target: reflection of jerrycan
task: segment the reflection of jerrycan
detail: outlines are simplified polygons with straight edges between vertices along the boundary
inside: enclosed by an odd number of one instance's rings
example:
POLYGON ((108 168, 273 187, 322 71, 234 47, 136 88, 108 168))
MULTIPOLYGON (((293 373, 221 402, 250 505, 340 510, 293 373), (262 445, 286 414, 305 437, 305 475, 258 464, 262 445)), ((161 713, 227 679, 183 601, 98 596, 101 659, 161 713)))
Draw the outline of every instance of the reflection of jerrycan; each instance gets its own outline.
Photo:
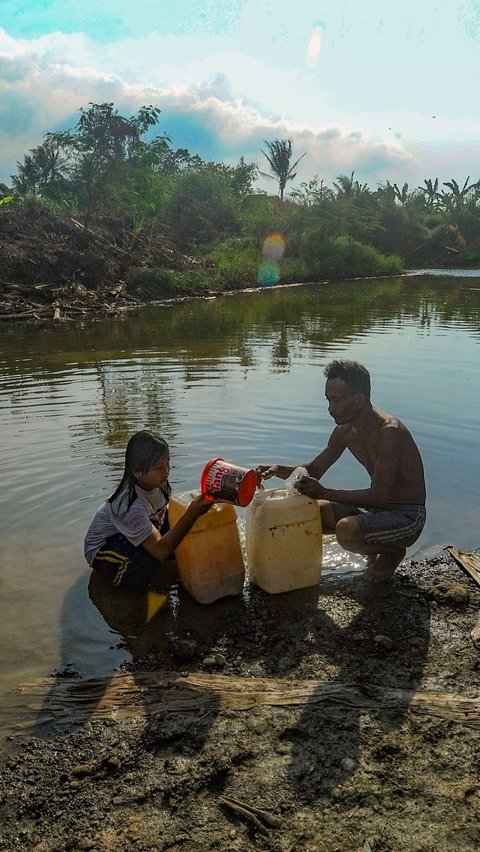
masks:
POLYGON ((316 501, 306 496, 294 493, 290 494, 284 489, 271 489, 257 492, 247 511, 246 532, 246 546, 249 578, 255 584, 267 592, 274 594, 315 585, 320 581, 322 559, 322 529, 319 505, 316 501))
MULTIPOLYGON (((240 544, 236 512, 233 504, 223 503, 213 505, 209 511, 198 519, 176 549, 175 553, 180 579, 185 589, 200 603, 210 603, 222 597, 240 594, 243 589, 245 574, 244 562, 240 544)), ((172 526, 178 521, 198 492, 192 492, 181 495, 171 495, 169 506, 169 519, 172 526)))
POLYGON ((167 595, 148 589, 135 590, 112 586, 111 581, 104 577, 100 571, 92 571, 88 586, 90 598, 111 630, 120 635, 129 651, 135 656, 143 656, 154 650, 159 652, 167 648, 167 633, 172 624, 167 595))

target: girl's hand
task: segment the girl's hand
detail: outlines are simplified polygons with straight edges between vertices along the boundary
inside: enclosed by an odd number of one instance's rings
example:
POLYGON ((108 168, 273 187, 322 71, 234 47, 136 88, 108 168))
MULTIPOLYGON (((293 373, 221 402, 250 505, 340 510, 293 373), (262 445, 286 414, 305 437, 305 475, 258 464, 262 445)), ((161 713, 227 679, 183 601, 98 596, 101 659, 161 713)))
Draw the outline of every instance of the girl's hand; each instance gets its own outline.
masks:
POLYGON ((206 514, 210 508, 214 505, 215 501, 211 496, 207 496, 203 494, 201 494, 194 498, 188 507, 187 511, 196 518, 206 514))

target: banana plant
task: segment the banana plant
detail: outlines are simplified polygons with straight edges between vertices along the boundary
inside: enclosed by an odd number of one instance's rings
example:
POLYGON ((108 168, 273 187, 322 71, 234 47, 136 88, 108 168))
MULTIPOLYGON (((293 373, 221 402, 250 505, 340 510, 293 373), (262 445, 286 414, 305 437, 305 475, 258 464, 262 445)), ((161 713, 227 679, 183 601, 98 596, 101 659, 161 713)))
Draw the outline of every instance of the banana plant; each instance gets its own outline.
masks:
POLYGON ((450 193, 441 192, 446 199, 448 198, 450 202, 449 206, 452 208, 457 209, 463 206, 469 193, 477 188, 477 183, 469 184, 469 177, 467 177, 462 188, 459 185, 452 177, 451 181, 444 182, 443 185, 448 187, 450 189, 450 193))

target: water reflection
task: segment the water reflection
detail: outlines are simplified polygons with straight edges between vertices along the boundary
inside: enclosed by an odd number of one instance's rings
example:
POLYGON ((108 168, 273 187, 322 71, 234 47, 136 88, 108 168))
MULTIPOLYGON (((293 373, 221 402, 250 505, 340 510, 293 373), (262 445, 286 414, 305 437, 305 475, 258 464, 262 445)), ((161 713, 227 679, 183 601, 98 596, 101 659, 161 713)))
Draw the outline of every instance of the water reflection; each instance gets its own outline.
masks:
POLYGON ((169 604, 168 584, 164 584, 162 589, 147 589, 135 591, 113 587, 98 571, 92 571, 88 587, 89 597, 100 613, 112 632, 121 638, 117 646, 126 648, 134 658, 146 656, 151 650, 162 651, 168 647, 168 634, 172 627, 173 617, 172 608, 169 604))
MULTIPOLYGON (((0 328, 0 413, 2 433, 1 462, 8 488, 0 493, 2 525, 1 585, 7 605, 0 629, 0 692, 35 671, 43 675, 68 660, 83 674, 113 668, 129 647, 108 649, 111 637, 87 594, 82 546, 83 536, 94 510, 111 491, 122 467, 127 436, 143 427, 165 435, 175 462, 171 480, 177 494, 197 488, 205 461, 219 454, 246 468, 268 460, 307 462, 324 445, 332 427, 323 397, 323 366, 334 357, 355 358, 367 364, 372 375, 375 404, 399 415, 412 431, 424 456, 428 489, 428 522, 418 546, 421 550, 443 541, 466 550, 478 548, 478 454, 480 303, 475 278, 441 275, 275 289, 151 308, 114 320, 76 324, 8 325, 0 328), (76 615, 69 631, 62 632, 62 602, 75 587, 76 615)), ((332 487, 348 481, 353 489, 365 485, 356 464, 345 456, 329 483, 332 487)), ((359 570, 339 550, 326 562, 328 570, 359 570)))

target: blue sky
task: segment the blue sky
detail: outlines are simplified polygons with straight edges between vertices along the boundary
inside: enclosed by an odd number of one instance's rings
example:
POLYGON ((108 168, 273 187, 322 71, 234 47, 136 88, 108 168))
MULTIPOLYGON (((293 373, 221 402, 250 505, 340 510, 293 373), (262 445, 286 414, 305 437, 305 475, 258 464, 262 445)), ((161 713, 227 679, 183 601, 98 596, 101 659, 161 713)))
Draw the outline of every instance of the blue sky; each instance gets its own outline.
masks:
POLYGON ((240 156, 269 170, 260 152, 267 140, 292 138, 295 159, 305 152, 295 184, 317 176, 329 185, 340 174, 350 174, 374 188, 387 180, 414 187, 427 178, 459 181, 480 179, 480 112, 478 90, 480 66, 480 0, 362 0, 289 0, 83 0, 0 0, 0 179, 8 183, 17 162, 51 130, 74 127, 80 107, 111 100, 122 114, 131 115, 143 104, 152 104, 162 109, 158 131, 168 131, 174 147, 186 147, 205 158, 235 164, 240 156))

